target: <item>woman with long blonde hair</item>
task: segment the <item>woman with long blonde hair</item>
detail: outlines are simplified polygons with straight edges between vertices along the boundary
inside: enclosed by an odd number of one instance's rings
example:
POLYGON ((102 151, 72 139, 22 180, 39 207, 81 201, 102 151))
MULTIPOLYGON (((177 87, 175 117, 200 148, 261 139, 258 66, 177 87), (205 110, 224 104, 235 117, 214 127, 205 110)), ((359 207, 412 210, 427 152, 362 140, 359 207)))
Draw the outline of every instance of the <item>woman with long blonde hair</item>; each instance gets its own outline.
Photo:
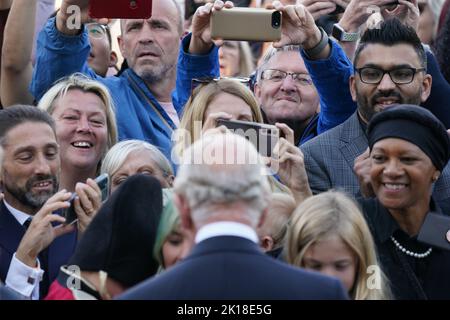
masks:
POLYGON ((390 298, 390 291, 387 284, 387 280, 379 265, 373 238, 364 217, 354 201, 341 192, 329 191, 312 197, 304 201, 295 211, 290 222, 285 246, 287 262, 292 265, 320 272, 339 278, 347 289, 351 298, 355 300, 378 300, 390 298))

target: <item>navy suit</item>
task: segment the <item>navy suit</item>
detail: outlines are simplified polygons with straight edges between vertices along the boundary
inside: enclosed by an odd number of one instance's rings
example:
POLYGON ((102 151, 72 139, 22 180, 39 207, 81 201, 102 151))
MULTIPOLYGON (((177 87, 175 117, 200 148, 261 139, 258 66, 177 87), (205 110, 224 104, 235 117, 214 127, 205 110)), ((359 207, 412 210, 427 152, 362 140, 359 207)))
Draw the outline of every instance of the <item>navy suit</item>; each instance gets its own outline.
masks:
MULTIPOLYGON (((46 263, 40 259, 41 267, 45 272, 43 280, 40 283, 40 290, 41 294, 40 298, 44 298, 50 285, 56 278, 58 274, 60 266, 66 264, 73 253, 77 242, 77 232, 71 232, 55 239, 46 250, 46 263)), ((16 252, 20 242, 25 232, 24 228, 8 210, 2 201, 0 204, 0 279, 5 282, 13 254, 16 252)))
POLYGON ((228 236, 219 236, 202 241, 196 245, 190 255, 184 260, 165 272, 140 284, 122 295, 119 299, 161 299, 180 300, 203 299, 209 300, 252 299, 262 300, 275 299, 347 299, 347 294, 338 280, 287 265, 262 253, 258 246, 251 241, 240 237, 228 236))

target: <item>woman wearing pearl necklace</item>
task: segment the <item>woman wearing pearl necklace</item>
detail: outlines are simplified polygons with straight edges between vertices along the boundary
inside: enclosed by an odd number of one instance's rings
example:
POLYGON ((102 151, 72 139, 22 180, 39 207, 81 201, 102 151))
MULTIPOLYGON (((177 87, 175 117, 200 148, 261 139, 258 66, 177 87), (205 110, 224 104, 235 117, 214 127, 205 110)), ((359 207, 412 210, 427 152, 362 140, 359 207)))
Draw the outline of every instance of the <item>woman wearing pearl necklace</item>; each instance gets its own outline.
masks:
POLYGON ((450 299, 450 252, 418 241, 417 237, 428 213, 432 212, 443 214, 431 196, 434 183, 444 169, 450 157, 450 139, 444 127, 429 111, 417 106, 399 105, 387 109, 374 116, 368 126, 368 137, 370 153, 370 179, 375 198, 360 201, 376 243, 383 269, 391 283, 393 294, 398 299, 450 299))

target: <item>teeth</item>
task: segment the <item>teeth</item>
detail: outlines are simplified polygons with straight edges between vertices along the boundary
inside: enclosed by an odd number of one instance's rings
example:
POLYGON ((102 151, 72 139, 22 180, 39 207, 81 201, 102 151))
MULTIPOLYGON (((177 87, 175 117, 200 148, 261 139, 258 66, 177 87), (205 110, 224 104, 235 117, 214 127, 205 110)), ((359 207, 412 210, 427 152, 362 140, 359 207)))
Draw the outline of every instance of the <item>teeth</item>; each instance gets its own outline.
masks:
POLYGON ((91 144, 88 142, 77 142, 73 143, 73 146, 78 147, 87 148, 91 147, 91 144))
POLYGON ((407 186, 404 184, 384 184, 384 186, 388 189, 395 190, 399 190, 404 188, 407 186))
POLYGON ((51 183, 47 182, 41 182, 39 183, 38 183, 34 186, 39 187, 46 187, 51 183))

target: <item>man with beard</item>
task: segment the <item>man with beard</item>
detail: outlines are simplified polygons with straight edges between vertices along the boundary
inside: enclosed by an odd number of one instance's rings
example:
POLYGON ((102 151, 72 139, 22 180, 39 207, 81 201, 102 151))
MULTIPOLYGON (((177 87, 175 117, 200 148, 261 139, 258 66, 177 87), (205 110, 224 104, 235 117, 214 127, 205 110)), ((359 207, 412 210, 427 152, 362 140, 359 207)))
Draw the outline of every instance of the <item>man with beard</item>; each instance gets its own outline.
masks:
POLYGON ((68 200, 72 194, 63 190, 58 192, 60 168, 59 148, 57 143, 54 122, 48 114, 32 106, 14 106, 0 112, 0 143, 4 153, 1 169, 1 184, 4 197, 0 204, 0 280, 23 296, 33 299, 45 296, 50 283, 56 278, 61 265, 67 263, 75 248, 77 236, 73 226, 60 224, 66 220, 53 212, 69 206, 68 200))
MULTIPOLYGON (((358 106, 357 111, 345 122, 333 129, 302 145, 309 182, 313 193, 319 193, 334 188, 342 189, 350 194, 357 195, 362 191, 363 195, 370 195, 367 189, 370 180, 368 176, 369 163, 368 144, 366 133, 366 126, 373 115, 394 104, 410 104, 419 105, 425 101, 430 94, 432 80, 430 75, 426 73, 426 53, 415 31, 410 27, 404 25, 395 18, 382 23, 379 29, 368 29, 362 37, 355 54, 354 68, 355 74, 350 77, 350 88, 352 97, 358 106), (361 191, 358 177, 362 183, 361 191), (355 172, 353 168, 356 159, 355 172)), ((435 183, 433 196, 441 203, 447 203, 450 196, 449 170, 447 166, 443 171, 439 180, 435 183)))
MULTIPOLYGON (((74 72, 82 72, 108 86, 115 103, 119 134, 119 140, 138 139, 147 141, 161 149, 167 158, 171 160, 171 137, 173 130, 177 128, 182 109, 189 96, 192 78, 207 77, 217 77, 219 73, 218 52, 210 37, 209 24, 213 4, 209 3, 198 9, 193 19, 192 34, 180 41, 183 35, 183 21, 180 8, 175 0, 153 0, 152 5, 152 17, 148 19, 121 19, 121 35, 118 39, 121 52, 130 67, 118 77, 100 78, 88 66, 86 61, 89 54, 89 43, 86 28, 78 29, 69 24, 73 19, 71 8, 78 6, 81 11, 81 23, 88 23, 88 0, 64 0, 56 16, 50 19, 38 38, 37 55, 36 64, 30 89, 35 98, 39 100, 55 81, 74 72)), ((232 3, 225 4, 220 1, 213 7, 218 11, 224 6, 231 7, 232 3)))

